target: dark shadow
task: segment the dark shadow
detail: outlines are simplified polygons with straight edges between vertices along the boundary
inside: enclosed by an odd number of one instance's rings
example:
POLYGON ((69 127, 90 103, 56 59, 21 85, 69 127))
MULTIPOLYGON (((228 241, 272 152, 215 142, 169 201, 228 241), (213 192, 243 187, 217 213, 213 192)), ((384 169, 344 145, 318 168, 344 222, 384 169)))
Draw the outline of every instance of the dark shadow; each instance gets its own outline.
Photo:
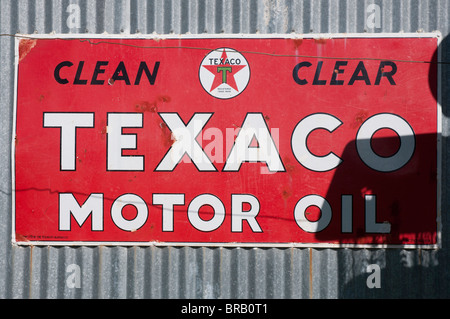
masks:
POLYGON ((335 242, 339 244, 384 245, 409 245, 413 244, 428 245, 436 243, 437 187, 436 154, 437 134, 425 134, 405 137, 415 140, 415 148, 412 156, 404 159, 405 165, 393 171, 384 172, 382 160, 386 160, 386 164, 394 162, 400 145, 400 137, 374 138, 370 140, 363 140, 362 143, 370 143, 378 155, 385 155, 377 162, 379 166, 370 167, 360 158, 355 141, 350 142, 345 148, 341 158, 343 162, 337 168, 329 187, 325 198, 332 209, 332 220, 327 228, 315 234, 317 240, 325 242, 335 242))
MULTIPOLYGON (((329 226, 314 236, 318 241, 333 242, 344 247, 346 243, 403 245, 412 244, 427 244, 435 241, 437 233, 437 223, 435 219, 440 203, 441 208, 441 246, 437 249, 392 247, 386 248, 338 248, 338 298, 450 298, 450 264, 448 246, 450 237, 448 233, 449 220, 445 213, 448 206, 447 153, 449 141, 445 133, 441 136, 436 133, 415 135, 415 151, 407 164, 392 172, 376 172, 363 162, 357 152, 356 141, 350 142, 339 156, 344 160, 336 171, 325 198, 333 209, 333 218, 329 226), (365 211, 368 199, 366 195, 376 194, 376 222, 379 226, 384 220, 390 224, 389 233, 371 233, 367 231, 365 211), (351 195, 352 211, 352 223, 342 227, 342 217, 345 213, 342 204, 344 194, 351 195), (366 267, 374 263, 380 267, 380 287, 369 287, 374 277, 370 277, 374 272, 366 267), (437 139, 441 139, 441 154, 436 154, 437 139), (438 155, 442 163, 441 173, 437 172, 438 155), (438 173, 441 179, 438 191, 438 173), (440 191, 440 202, 436 198, 440 191)), ((450 87, 450 67, 445 61, 450 61, 450 42, 448 37, 441 41, 439 48, 440 54, 436 51, 430 64, 429 87, 434 97, 442 106, 442 125, 447 116, 450 87), (438 71, 441 80, 439 84, 437 79, 438 71)), ((400 138, 396 136, 374 138, 371 142, 372 149, 381 156, 392 156, 400 147, 400 138)), ((368 198, 373 201, 373 197, 368 198)))
MULTIPOLYGON (((437 134, 424 134, 415 137, 416 149, 411 159, 405 166, 394 172, 375 172, 363 163, 358 156, 355 141, 348 144, 341 157, 344 161, 334 176, 326 196, 327 200, 333 208, 333 220, 329 227, 316 234, 316 239, 327 242, 336 241, 336 233, 339 237, 338 244, 345 248, 345 244, 378 245, 388 244, 390 248, 362 248, 338 249, 339 298, 433 298, 448 297, 448 280, 440 281, 448 276, 443 259, 448 254, 442 249, 403 249, 400 245, 428 245, 436 242, 438 226, 436 222, 437 210, 437 190, 436 153, 433 149, 438 138, 437 134), (346 196, 351 195, 351 223, 343 227, 342 217, 344 209, 342 195, 346 196), (379 288, 374 287, 370 288, 373 278, 369 278, 373 272, 368 266, 374 264, 380 267, 379 288), (376 219, 366 226, 366 211, 370 205, 374 205, 376 219), (387 222, 390 228, 388 232, 383 222, 387 222), (378 233, 367 229, 374 227, 378 233), (429 154, 429 156, 418 156, 421 154, 429 154)), ((372 139, 373 147, 380 153, 389 154, 399 143, 399 137, 372 139)))

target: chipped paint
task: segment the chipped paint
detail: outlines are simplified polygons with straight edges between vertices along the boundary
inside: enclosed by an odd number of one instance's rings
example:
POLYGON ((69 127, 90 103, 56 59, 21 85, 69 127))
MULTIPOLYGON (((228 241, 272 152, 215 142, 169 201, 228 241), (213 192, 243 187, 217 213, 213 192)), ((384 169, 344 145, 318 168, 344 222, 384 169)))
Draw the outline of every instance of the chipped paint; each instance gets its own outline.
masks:
POLYGON ((36 39, 21 39, 19 45, 19 62, 21 62, 29 53, 36 45, 37 41, 36 39))

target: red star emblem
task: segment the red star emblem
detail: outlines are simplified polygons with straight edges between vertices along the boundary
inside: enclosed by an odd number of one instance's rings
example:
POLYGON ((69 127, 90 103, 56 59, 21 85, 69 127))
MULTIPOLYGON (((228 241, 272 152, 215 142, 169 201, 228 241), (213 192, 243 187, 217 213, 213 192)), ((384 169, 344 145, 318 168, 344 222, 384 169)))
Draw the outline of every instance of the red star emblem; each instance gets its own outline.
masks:
POLYGON ((227 59, 228 57, 224 48, 220 59, 221 63, 218 65, 204 65, 202 66, 215 75, 214 79, 211 87, 210 92, 222 84, 225 83, 237 91, 238 89, 234 78, 235 74, 244 68, 246 66, 238 65, 231 65, 227 59))

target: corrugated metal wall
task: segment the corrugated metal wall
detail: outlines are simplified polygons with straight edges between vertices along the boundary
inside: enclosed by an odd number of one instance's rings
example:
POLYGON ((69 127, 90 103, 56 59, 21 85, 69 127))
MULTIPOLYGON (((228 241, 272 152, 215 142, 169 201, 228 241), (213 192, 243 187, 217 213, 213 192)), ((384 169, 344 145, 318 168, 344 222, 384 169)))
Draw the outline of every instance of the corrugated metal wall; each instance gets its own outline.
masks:
POLYGON ((0 0, 0 188, 0 298, 293 298, 450 297, 449 220, 446 213, 450 203, 450 195, 447 191, 450 159, 448 146, 449 124, 446 112, 450 98, 449 65, 442 65, 443 92, 442 221, 442 250, 358 249, 298 249, 155 247, 21 247, 11 245, 11 146, 14 81, 14 38, 11 34, 58 33, 170 34, 227 33, 305 33, 430 32, 438 29, 443 34, 442 61, 450 61, 450 48, 446 38, 450 29, 450 0, 278 0, 107 0, 0 0), (366 284, 368 264, 378 264, 381 268, 381 288, 369 289, 366 284), (379 22, 373 17, 380 8, 379 22), (76 281, 77 270, 80 274, 80 282, 76 281))

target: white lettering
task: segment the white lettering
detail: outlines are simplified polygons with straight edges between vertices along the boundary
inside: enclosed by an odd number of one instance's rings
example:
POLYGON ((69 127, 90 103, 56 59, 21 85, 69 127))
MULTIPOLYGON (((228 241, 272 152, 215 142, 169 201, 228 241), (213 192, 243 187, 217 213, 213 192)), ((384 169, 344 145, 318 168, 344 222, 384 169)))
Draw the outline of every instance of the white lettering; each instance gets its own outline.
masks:
POLYGON ((331 220, 332 216, 332 212, 331 207, 324 197, 317 195, 307 195, 298 201, 294 209, 294 214, 295 220, 298 226, 303 230, 310 233, 316 233, 321 231, 327 227, 331 220), (306 209, 311 206, 315 206, 321 209, 321 217, 316 221, 311 221, 306 218, 306 209))
POLYGON ((123 230, 128 231, 135 231, 142 227, 145 223, 148 217, 148 208, 144 200, 140 197, 134 194, 124 194, 117 198, 113 203, 111 209, 111 216, 114 223, 117 227, 123 230), (128 205, 131 205, 135 207, 137 211, 136 215, 133 219, 129 220, 124 218, 122 214, 123 208, 128 205))
POLYGON ((262 232, 261 228, 256 220, 256 216, 258 215, 260 209, 260 205, 258 200, 255 196, 246 194, 232 194, 232 214, 231 218, 232 226, 232 232, 242 232, 243 225, 243 221, 246 220, 251 228, 253 232, 262 232), (243 210, 243 206, 244 202, 250 204, 250 208, 247 212, 243 210))
POLYGON ((122 134, 122 130, 124 127, 131 128, 143 128, 143 113, 108 113, 107 134, 107 139, 108 143, 107 148, 107 169, 110 171, 144 171, 144 156, 122 156, 122 150, 127 149, 137 149, 137 138, 136 134, 122 134))
POLYGON ((399 169, 408 163, 414 153, 415 147, 415 137, 414 132, 408 122, 396 114, 382 113, 373 116, 366 120, 361 126, 356 137, 356 145, 358 153, 362 161, 368 166, 376 171, 387 172, 391 172, 399 169), (400 146, 398 150, 394 155, 387 157, 377 155, 373 150, 371 144, 371 140, 374 133, 383 128, 390 129, 394 131, 400 138, 400 146))
POLYGON ((76 128, 90 128, 94 127, 94 113, 44 113, 43 126, 49 128, 57 127, 61 128, 60 141, 60 170, 70 170, 68 171, 76 170, 76 128))
POLYGON ((216 171, 216 169, 197 141, 196 138, 209 120, 213 113, 195 113, 187 125, 185 125, 177 113, 161 113, 159 114, 172 132, 174 138, 174 142, 168 152, 156 168, 155 171, 173 171, 184 155, 187 154, 191 159, 199 171, 216 171))
POLYGON ((174 205, 185 205, 185 198, 184 194, 153 194, 153 205, 162 205, 162 232, 174 232, 174 222, 173 218, 174 212, 174 205))
POLYGON ((276 172, 284 172, 285 170, 276 146, 270 134, 269 130, 262 114, 260 113, 248 113, 242 124, 237 136, 234 144, 229 154, 226 162, 223 171, 239 171, 240 168, 243 162, 263 162, 267 164, 269 171, 276 172), (251 146, 254 141, 258 142, 258 146, 251 146))
POLYGON ((292 133, 291 144, 293 153, 299 163, 311 171, 323 172, 331 170, 337 167, 342 161, 338 156, 331 152, 325 156, 317 156, 311 153, 307 144, 307 138, 311 132, 317 129, 326 129, 331 133, 343 123, 339 119, 329 114, 317 113, 308 116, 299 122, 292 133))
POLYGON ((71 220, 70 216, 73 216, 80 228, 91 214, 91 231, 103 231, 103 194, 98 194, 94 193, 89 196, 84 203, 80 206, 72 193, 59 193, 59 231, 71 231, 71 220))
POLYGON ((367 233, 390 233, 391 227, 390 223, 387 222, 379 223, 376 222, 376 195, 365 195, 365 229, 367 233))
POLYGON ((223 222, 225 218, 225 208, 223 204, 220 199, 213 195, 209 194, 201 194, 192 200, 188 207, 188 218, 193 227, 201 231, 206 232, 212 231, 218 228, 223 222), (206 205, 211 206, 214 212, 211 219, 207 220, 203 220, 199 215, 199 211, 201 207, 206 205))

